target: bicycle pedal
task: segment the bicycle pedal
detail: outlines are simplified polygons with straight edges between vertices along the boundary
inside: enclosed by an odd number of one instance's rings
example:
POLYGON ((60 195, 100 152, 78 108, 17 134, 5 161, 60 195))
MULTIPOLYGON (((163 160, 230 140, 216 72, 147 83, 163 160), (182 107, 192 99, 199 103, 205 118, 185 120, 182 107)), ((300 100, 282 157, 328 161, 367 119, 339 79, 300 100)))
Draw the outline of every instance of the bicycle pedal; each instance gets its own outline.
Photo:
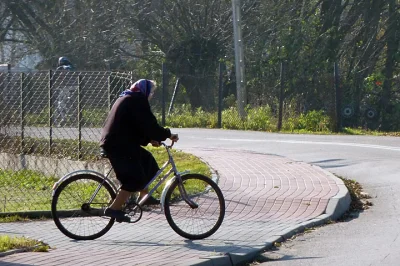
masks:
POLYGON ((132 223, 131 220, 130 218, 129 221, 125 221, 124 219, 117 218, 119 219, 116 218, 115 221, 119 223, 132 223))
POLYGON ((131 221, 129 217, 125 217, 127 218, 115 218, 116 222, 120 223, 124 223, 122 222, 127 223, 131 223, 131 221), (129 222, 128 220, 129 218, 129 222))

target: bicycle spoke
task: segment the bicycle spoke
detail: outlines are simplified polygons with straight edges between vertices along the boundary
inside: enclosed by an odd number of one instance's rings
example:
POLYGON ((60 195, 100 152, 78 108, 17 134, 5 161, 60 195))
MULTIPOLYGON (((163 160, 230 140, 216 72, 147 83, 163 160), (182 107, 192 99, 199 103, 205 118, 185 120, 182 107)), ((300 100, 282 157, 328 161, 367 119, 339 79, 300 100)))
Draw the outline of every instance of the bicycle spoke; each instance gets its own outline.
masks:
POLYGON ((197 204, 197 208, 191 208, 187 202, 181 196, 177 182, 170 187, 166 196, 165 211, 168 221, 173 229, 179 234, 190 239, 199 239, 204 238, 212 234, 218 229, 222 222, 225 210, 224 200, 222 194, 216 185, 207 177, 194 174, 190 174, 182 178, 183 180, 183 186, 188 198, 192 201, 197 204))
POLYGON ((103 215, 104 208, 113 200, 115 194, 111 187, 107 184, 103 184, 98 192, 93 199, 92 204, 88 204, 90 198, 92 197, 102 181, 100 177, 89 175, 82 175, 68 181, 64 184, 61 184, 56 195, 56 200, 53 200, 52 210, 56 224, 63 233, 72 238, 77 239, 93 239, 98 237, 110 229, 114 220, 104 216, 103 215))

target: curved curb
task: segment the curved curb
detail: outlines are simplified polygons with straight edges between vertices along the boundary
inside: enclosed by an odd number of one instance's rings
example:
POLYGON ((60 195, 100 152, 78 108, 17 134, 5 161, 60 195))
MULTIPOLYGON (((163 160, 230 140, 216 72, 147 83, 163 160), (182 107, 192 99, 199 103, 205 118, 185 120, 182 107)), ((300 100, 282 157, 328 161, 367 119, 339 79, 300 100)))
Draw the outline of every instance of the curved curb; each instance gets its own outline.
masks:
POLYGON ((207 165, 207 166, 210 170, 211 174, 211 178, 217 185, 218 183, 218 182, 220 178, 220 176, 217 170, 216 170, 212 167, 211 166, 209 163, 202 158, 195 155, 193 156, 195 156, 202 162, 207 165))
POLYGON ((18 253, 20 253, 27 252, 33 250, 30 248, 25 248, 23 249, 17 249, 9 250, 4 252, 0 252, 0 258, 3 257, 11 255, 18 253))
POLYGON ((18 253, 29 252, 33 251, 34 249, 40 247, 40 245, 35 245, 35 246, 23 248, 10 250, 4 252, 0 252, 0 258, 3 257, 11 255, 18 253))
POLYGON ((318 168, 334 180, 339 189, 339 191, 334 197, 330 198, 324 214, 305 222, 299 224, 295 227, 282 232, 282 234, 274 236, 267 240, 263 248, 256 248, 255 250, 243 255, 243 254, 228 253, 223 255, 207 258, 207 260, 203 262, 192 264, 184 264, 187 265, 200 265, 204 266, 221 265, 242 265, 254 261, 254 259, 264 251, 272 248, 275 242, 282 242, 299 233, 303 232, 308 228, 322 225, 331 220, 336 220, 342 216, 350 207, 351 201, 350 193, 342 180, 326 170, 325 170, 318 166, 310 165, 313 167, 318 168))

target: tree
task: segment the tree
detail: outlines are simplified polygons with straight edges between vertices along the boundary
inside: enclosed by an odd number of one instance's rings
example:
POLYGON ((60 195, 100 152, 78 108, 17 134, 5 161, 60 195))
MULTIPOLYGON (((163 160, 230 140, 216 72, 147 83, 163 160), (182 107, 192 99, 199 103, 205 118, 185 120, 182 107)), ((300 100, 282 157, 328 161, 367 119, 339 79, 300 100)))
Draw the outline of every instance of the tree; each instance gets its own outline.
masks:
POLYGON ((18 32, 20 37, 18 40, 0 39, 0 41, 7 42, 13 41, 23 43, 33 51, 38 51, 44 59, 41 65, 42 68, 54 67, 59 56, 67 56, 81 69, 107 69, 109 65, 120 60, 119 48, 125 42, 120 33, 124 29, 116 26, 123 24, 119 16, 124 7, 118 2, 108 0, 102 1, 77 1, 71 0, 55 1, 37 0, 39 1, 15 0, 3 2, 2 9, 7 18, 2 22, 5 26, 1 36, 11 32, 18 32))
MULTIPOLYGON (((216 103, 217 66, 221 60, 227 63, 229 70, 234 62, 232 24, 232 8, 230 0, 129 0, 80 1, 72 0, 47 1, 12 0, 0 2, 0 43, 9 45, 13 43, 20 56, 33 51, 40 53, 44 59, 41 68, 53 67, 59 55, 67 55, 80 69, 101 70, 117 67, 124 68, 140 67, 144 73, 152 71, 164 61, 168 63, 168 69, 181 80, 193 109, 200 106, 211 111, 216 103)), ((395 76, 399 74, 399 0, 262 0, 242 0, 242 10, 248 102, 252 105, 269 105, 274 108, 277 102, 280 64, 286 62, 286 69, 284 95, 287 103, 293 103, 298 111, 332 108, 334 102, 333 85, 333 66, 335 62, 339 63, 346 104, 353 102, 356 112, 362 112, 362 106, 369 105, 377 108, 384 128, 389 125, 391 106, 395 105, 393 82, 395 76), (378 86, 371 86, 365 83, 377 78, 378 86)), ((353 125, 357 125, 362 121, 356 118, 353 125)))
POLYGON ((386 50, 385 62, 385 66, 383 72, 385 79, 383 83, 383 89, 382 94, 380 100, 379 112, 382 117, 382 129, 386 130, 390 130, 390 117, 388 114, 393 106, 393 104, 389 102, 392 95, 393 78, 395 72, 396 64, 400 61, 398 57, 400 41, 400 13, 395 10, 399 8, 399 3, 396 7, 396 0, 388 0, 388 4, 387 26, 385 34, 386 50))
POLYGON ((149 47, 149 52, 159 49, 164 55, 170 71, 180 78, 182 85, 186 88, 192 107, 196 108, 201 106, 208 109, 215 105, 215 91, 217 67, 220 59, 224 58, 228 47, 232 42, 232 27, 230 1, 208 0, 183 0, 177 1, 167 0, 163 1, 135 0, 130 10, 137 10, 138 12, 126 14, 129 19, 131 29, 137 28, 149 47))

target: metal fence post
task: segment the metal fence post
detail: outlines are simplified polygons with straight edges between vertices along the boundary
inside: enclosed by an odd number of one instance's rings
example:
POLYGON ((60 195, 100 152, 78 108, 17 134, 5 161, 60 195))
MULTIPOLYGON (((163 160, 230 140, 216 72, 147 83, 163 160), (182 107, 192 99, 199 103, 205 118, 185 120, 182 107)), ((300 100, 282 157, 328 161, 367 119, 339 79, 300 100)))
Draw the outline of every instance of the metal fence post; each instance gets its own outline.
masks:
POLYGON ((78 98, 77 102, 78 116, 78 160, 81 160, 82 158, 82 111, 81 107, 82 95, 82 89, 81 87, 82 79, 81 75, 78 75, 78 98))
POLYGON ((282 126, 283 114, 283 110, 284 92, 284 78, 285 66, 283 61, 281 62, 280 71, 280 85, 279 102, 278 121, 277 130, 280 131, 281 131, 282 126))
POLYGON ((162 63, 162 124, 164 127, 166 123, 165 112, 166 106, 165 102, 166 98, 167 77, 166 76, 167 74, 166 63, 162 63))
POLYGON ((178 92, 179 87, 180 83, 180 78, 178 78, 176 82, 172 97, 169 108, 168 112, 168 116, 170 115, 173 110, 173 106, 176 96, 176 95, 178 92))
POLYGON ((112 89, 112 78, 111 73, 108 77, 108 109, 111 110, 111 105, 112 99, 111 101, 112 89))
POLYGON ((25 138, 24 139, 25 116, 25 88, 24 84, 25 80, 25 74, 23 73, 21 73, 20 78, 20 88, 21 106, 20 112, 21 118, 21 154, 24 154, 25 138))
POLYGON ((334 78, 335 98, 335 108, 336 110, 335 115, 336 120, 335 131, 338 132, 342 130, 341 107, 342 109, 341 104, 342 98, 341 100, 342 95, 340 86, 339 73, 339 69, 338 64, 336 61, 334 64, 334 78))
POLYGON ((221 128, 222 126, 222 111, 223 105, 222 107, 223 89, 223 71, 224 65, 220 61, 219 66, 219 86, 218 103, 218 128, 221 128))
POLYGON ((53 91, 52 89, 53 85, 53 74, 52 70, 49 70, 49 75, 48 92, 49 100, 48 104, 49 112, 49 121, 48 119, 49 127, 49 138, 48 147, 49 155, 51 155, 52 151, 52 145, 53 139, 52 141, 53 133, 53 123, 52 119, 53 115, 53 107, 52 103, 53 91))

